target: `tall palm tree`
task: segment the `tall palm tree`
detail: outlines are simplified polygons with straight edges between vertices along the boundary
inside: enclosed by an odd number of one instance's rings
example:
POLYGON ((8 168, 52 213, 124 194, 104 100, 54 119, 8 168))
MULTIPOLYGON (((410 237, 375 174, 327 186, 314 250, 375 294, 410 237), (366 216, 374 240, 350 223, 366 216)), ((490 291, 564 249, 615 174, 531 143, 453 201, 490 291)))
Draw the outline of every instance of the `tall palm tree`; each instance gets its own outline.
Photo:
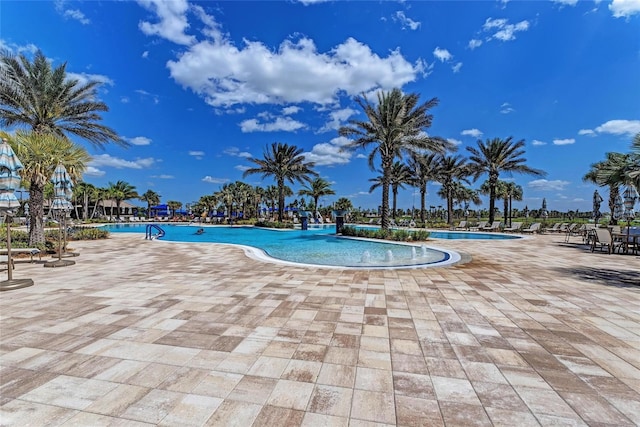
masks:
MULTIPOLYGON (((110 198, 115 201, 117 216, 120 217, 120 209, 122 201, 131 199, 136 198, 140 198, 138 194, 135 187, 127 182, 119 180, 115 183, 109 182, 108 193, 110 198)), ((111 214, 113 214, 113 209, 111 209, 111 214)))
POLYGON ((409 168, 414 172, 410 184, 419 189, 420 193, 420 219, 422 223, 426 223, 426 198, 428 183, 431 181, 435 181, 436 177, 437 163, 436 164, 437 154, 433 153, 428 154, 420 153, 412 153, 408 161, 409 168))
POLYGON ((266 148, 263 159, 250 158, 249 160, 258 166, 245 171, 243 177, 253 174, 262 174, 262 177, 272 176, 275 180, 278 188, 278 220, 282 223, 285 204, 285 182, 309 182, 312 176, 314 177, 318 175, 313 169, 315 163, 305 161, 305 157, 301 148, 291 145, 275 142, 271 146, 266 148))
MULTIPOLYGON (((108 198, 109 194, 108 188, 100 187, 96 187, 93 194, 94 204, 91 216, 92 220, 98 212, 98 208, 101 202, 108 198)), ((105 214, 104 210, 101 214, 105 214)))
POLYGON ((83 182, 79 182, 73 190, 73 196, 75 200, 76 212, 76 217, 80 218, 77 211, 77 205, 80 204, 82 205, 82 219, 85 220, 88 218, 89 203, 93 196, 95 192, 95 186, 89 183, 83 182))
POLYGON ((469 158, 470 164, 470 170, 475 181, 484 174, 488 174, 489 188, 489 222, 493 222, 495 217, 495 210, 496 187, 500 174, 504 172, 509 173, 517 173, 528 174, 538 176, 545 176, 545 171, 534 169, 526 165, 526 159, 522 156, 525 152, 523 148, 525 144, 523 140, 515 142, 511 136, 503 140, 499 138, 487 139, 486 142, 479 140, 477 142, 478 147, 466 147, 471 154, 469 158))
POLYGON ((75 183, 79 180, 89 161, 90 157, 86 150, 76 145, 67 139, 50 134, 38 134, 34 132, 17 131, 13 137, 2 131, 2 137, 6 138, 16 154, 23 164, 24 168, 20 173, 29 189, 30 203, 29 243, 33 245, 44 244, 44 188, 51 178, 58 163, 64 165, 71 178, 75 183))
MULTIPOLYGON (((600 186, 609 186, 609 208, 613 214, 615 207, 615 201, 620 192, 620 186, 633 186, 637 188, 640 184, 640 176, 634 176, 634 171, 637 167, 638 161, 633 153, 629 154, 615 153, 606 153, 606 159, 591 165, 591 169, 583 178, 583 180, 593 182, 600 186)), ((617 220, 612 217, 612 224, 616 224, 617 220)))
POLYGON ((42 52, 37 51, 32 62, 23 54, 16 57, 6 52, 0 54, 0 124, 4 127, 25 126, 40 134, 47 133, 62 137, 71 134, 83 138, 98 147, 103 147, 106 143, 113 142, 123 146, 129 145, 120 138, 114 130, 100 123, 102 119, 100 113, 109 111, 105 103, 98 101, 97 90, 101 82, 94 81, 84 84, 75 79, 70 79, 66 71, 66 63, 54 69, 42 52))
POLYGON ((233 208, 236 202, 236 183, 225 183, 220 189, 220 190, 213 195, 224 205, 228 215, 229 220, 231 220, 233 212, 233 208))
POLYGON ((421 149, 435 152, 444 153, 452 145, 442 138, 430 137, 424 131, 431 126, 433 116, 427 112, 438 104, 437 97, 419 105, 419 94, 403 94, 400 89, 396 88, 388 92, 381 91, 377 93, 378 103, 371 103, 364 94, 355 100, 366 114, 368 121, 350 120, 348 126, 344 126, 339 129, 339 135, 356 138, 344 148, 366 148, 370 146, 374 147, 368 158, 371 170, 376 170, 374 163, 375 158, 379 156, 381 160, 382 182, 382 210, 381 227, 386 230, 389 226, 389 191, 392 165, 397 158, 402 158, 403 154, 407 154, 421 149))
POLYGON ((449 226, 453 224, 453 216, 454 192, 456 185, 459 181, 467 181, 467 177, 470 175, 469 168, 465 158, 459 155, 452 156, 439 156, 437 161, 436 176, 437 181, 442 184, 441 190, 445 196, 447 203, 447 217, 449 226))
MULTIPOLYGON (((514 182, 505 182, 505 192, 507 196, 508 202, 508 209, 509 227, 512 227, 511 221, 513 209, 512 206, 512 200, 521 201, 523 200, 523 188, 519 185, 514 182)), ((507 210, 504 211, 507 212, 507 210)))
POLYGON ((335 191, 330 188, 330 183, 322 178, 318 177, 310 181, 308 185, 299 190, 298 195, 304 195, 309 196, 313 198, 314 202, 315 209, 317 215, 318 209, 318 202, 320 198, 326 196, 331 195, 335 195, 335 191))
MULTIPOLYGON (((505 225, 510 217, 509 212, 511 212, 511 208, 512 200, 522 200, 523 194, 523 190, 521 186, 513 182, 498 180, 496 187, 496 199, 503 199, 503 214, 505 225)), ((489 181, 484 181, 480 188, 480 193, 487 195, 490 193, 489 181)), ((511 226, 510 222, 508 225, 511 226)))
POLYGON ((174 201, 172 200, 167 202, 167 206, 169 209, 171 213, 171 215, 172 219, 175 215, 176 211, 180 209, 182 206, 182 202, 178 201, 174 201))
MULTIPOLYGON (((477 191, 470 188, 460 182, 456 181, 452 185, 452 189, 451 191, 454 204, 458 204, 462 208, 466 209, 466 206, 470 203, 472 203, 479 206, 482 202, 479 196, 477 191)), ((447 196, 447 191, 442 185, 437 194, 442 198, 446 200, 447 196)))
POLYGON ((278 187, 271 185, 272 186, 268 186, 265 190, 265 199, 271 210, 272 214, 275 212, 275 207, 278 201, 279 193, 278 187))
POLYGON ((206 216, 208 216, 212 210, 216 209, 219 203, 218 197, 214 194, 210 195, 201 196, 197 204, 202 208, 203 212, 206 212, 206 216))
POLYGON ((345 197, 340 197, 335 203, 335 209, 338 210, 342 210, 349 211, 353 209, 353 205, 350 199, 349 199, 345 197))
MULTIPOLYGON (((412 172, 407 165, 400 162, 394 162, 394 163, 391 169, 389 185, 392 195, 392 217, 395 221, 397 210, 397 198, 399 188, 405 189, 404 185, 411 183, 412 172)), ((371 192, 378 188, 383 186, 384 178, 383 173, 377 177, 368 180, 373 183, 368 191, 371 192)))
POLYGON ((152 190, 148 190, 138 198, 142 201, 147 203, 147 216, 150 216, 151 212, 151 208, 153 205, 157 205, 160 203, 161 197, 158 193, 152 190))

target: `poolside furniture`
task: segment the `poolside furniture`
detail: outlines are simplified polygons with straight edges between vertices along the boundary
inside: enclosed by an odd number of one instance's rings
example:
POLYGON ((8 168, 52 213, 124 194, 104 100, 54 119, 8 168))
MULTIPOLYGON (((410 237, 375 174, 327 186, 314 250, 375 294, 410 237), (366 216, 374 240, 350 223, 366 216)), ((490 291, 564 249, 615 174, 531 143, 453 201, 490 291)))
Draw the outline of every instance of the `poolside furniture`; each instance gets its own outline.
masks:
POLYGON ((486 226, 487 222, 488 221, 481 221, 475 226, 468 227, 470 228, 468 229, 471 231, 477 231, 482 229, 486 226))
POLYGON ((500 231, 500 227, 501 223, 500 221, 493 221, 492 224, 488 225, 484 225, 486 226, 481 230, 488 231, 500 231))
POLYGON ((596 247, 598 247, 602 250, 603 248, 607 248, 608 255, 615 251, 616 248, 620 249, 624 243, 621 241, 614 241, 611 231, 607 228, 595 228, 593 231, 593 240, 591 246, 591 252, 595 251, 596 247))
MULTIPOLYGON (((0 264, 7 264, 8 266, 8 256, 6 255, 0 255, 0 264)), ((15 261, 12 257, 12 268, 15 269, 15 261)))
MULTIPOLYGON (((556 232, 560 231, 561 224, 559 223, 554 223, 552 227, 550 228, 545 229, 546 232, 556 232)), ((562 225, 565 226, 567 225, 563 223, 562 225)))
POLYGON ((454 227, 454 230, 466 230, 468 229, 467 222, 466 220, 463 220, 459 222, 458 226, 454 227))
POLYGON ((523 222, 513 222, 511 226, 503 229, 504 232, 515 232, 520 231, 521 228, 523 224, 523 222))
MULTIPOLYGON (((34 263, 34 255, 38 255, 40 261, 41 259, 42 254, 40 250, 36 248, 13 248, 12 246, 11 250, 12 254, 29 254, 30 256, 30 262, 34 263)), ((6 248, 2 248, 1 250, 0 248, 0 255, 8 255, 8 252, 6 248)))
POLYGON ((531 226, 527 228, 519 230, 522 232, 525 233, 540 233, 541 223, 537 222, 532 224, 531 225, 531 226))

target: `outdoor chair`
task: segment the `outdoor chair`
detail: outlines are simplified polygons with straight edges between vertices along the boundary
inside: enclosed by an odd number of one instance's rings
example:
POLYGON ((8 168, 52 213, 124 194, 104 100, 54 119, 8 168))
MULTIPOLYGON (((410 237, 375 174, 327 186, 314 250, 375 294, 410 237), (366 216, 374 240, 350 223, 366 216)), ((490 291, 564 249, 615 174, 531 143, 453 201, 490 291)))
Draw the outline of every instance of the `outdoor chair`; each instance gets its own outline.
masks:
POLYGON ((504 228, 503 232, 515 232, 520 231, 521 228, 523 224, 522 222, 513 222, 511 226, 511 227, 504 228))
POLYGON ((458 226, 455 227, 454 230, 466 230, 468 229, 467 222, 466 220, 463 220, 459 222, 458 226))
POLYGON ((607 248, 608 255, 615 251, 616 248, 620 249, 624 243, 620 241, 614 241, 611 232, 608 228, 595 228, 593 231, 593 239, 591 247, 591 252, 594 252, 597 246, 601 249, 607 248))
MULTIPOLYGON (((554 223, 552 227, 548 228, 545 229, 546 232, 556 232, 560 231, 561 224, 559 223, 554 223)), ((567 224, 563 224, 561 225, 565 225, 567 224)))
POLYGON ((493 221, 492 224, 488 225, 484 225, 486 226, 481 230, 488 231, 500 231, 500 227, 501 223, 500 221, 493 221))
POLYGON ((469 230, 472 231, 477 231, 485 228, 487 221, 479 221, 479 223, 475 226, 469 227, 469 230))
POLYGON ((531 234, 540 232, 541 223, 537 222, 530 225, 532 226, 528 227, 529 228, 521 229, 521 232, 526 233, 531 233, 531 234))

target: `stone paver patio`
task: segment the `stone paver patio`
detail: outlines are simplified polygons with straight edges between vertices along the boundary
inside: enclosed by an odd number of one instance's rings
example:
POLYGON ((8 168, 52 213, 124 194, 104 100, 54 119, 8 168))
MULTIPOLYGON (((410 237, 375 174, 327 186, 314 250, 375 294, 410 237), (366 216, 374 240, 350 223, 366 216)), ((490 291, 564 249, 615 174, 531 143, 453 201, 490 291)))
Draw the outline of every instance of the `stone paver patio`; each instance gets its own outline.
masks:
POLYGON ((144 240, 138 235, 118 234, 106 241, 72 242, 81 255, 74 266, 46 270, 41 264, 18 263, 14 278, 33 278, 35 287, 0 293, 0 424, 27 426, 254 425, 258 426, 489 425, 518 426, 557 425, 627 426, 640 425, 640 257, 591 253, 578 244, 564 244, 564 235, 545 235, 518 241, 437 241, 438 245, 471 254, 472 262, 448 268, 404 270, 336 270, 283 266, 247 258, 241 248, 144 240))

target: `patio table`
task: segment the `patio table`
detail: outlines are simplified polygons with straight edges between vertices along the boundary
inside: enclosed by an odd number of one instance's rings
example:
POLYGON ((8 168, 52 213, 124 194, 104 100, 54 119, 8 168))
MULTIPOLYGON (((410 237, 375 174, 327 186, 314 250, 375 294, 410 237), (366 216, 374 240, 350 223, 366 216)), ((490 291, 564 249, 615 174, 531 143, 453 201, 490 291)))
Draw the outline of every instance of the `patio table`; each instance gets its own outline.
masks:
POLYGON ((621 241, 624 249, 624 253, 627 254, 629 253, 629 249, 632 248, 633 250, 633 255, 638 254, 640 243, 640 230, 632 230, 628 235, 626 231, 614 232, 612 234, 613 239, 616 240, 621 241))

